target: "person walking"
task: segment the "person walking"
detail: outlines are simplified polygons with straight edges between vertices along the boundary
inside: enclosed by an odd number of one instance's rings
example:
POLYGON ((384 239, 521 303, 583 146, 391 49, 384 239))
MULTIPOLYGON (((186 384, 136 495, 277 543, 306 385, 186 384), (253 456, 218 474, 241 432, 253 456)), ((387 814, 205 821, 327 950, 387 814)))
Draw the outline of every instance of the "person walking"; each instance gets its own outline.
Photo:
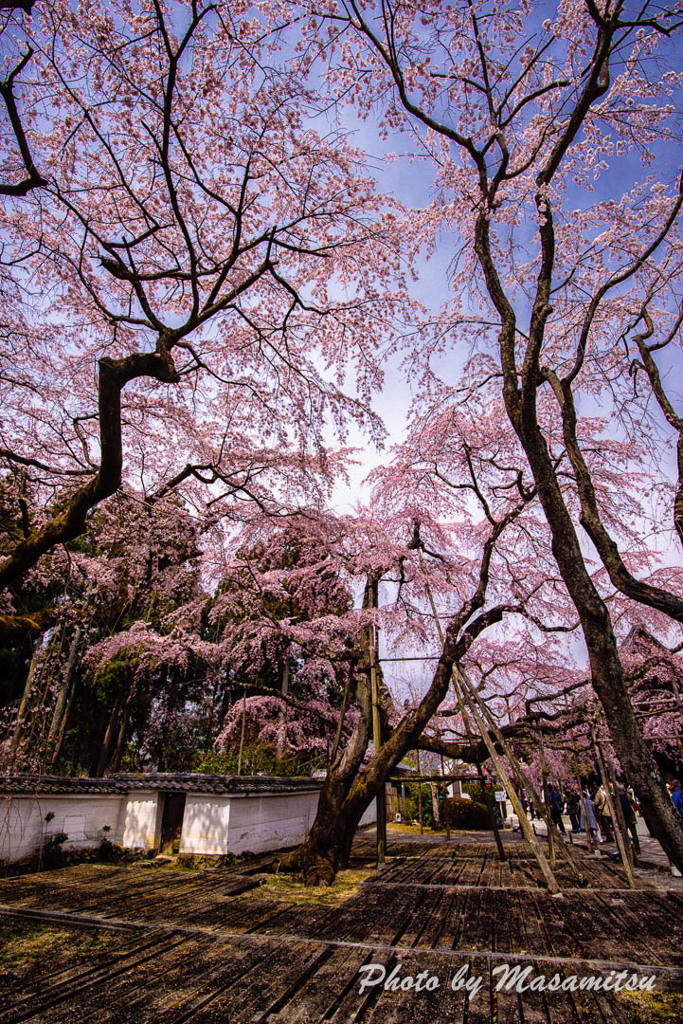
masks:
POLYGON ((670 783, 668 784, 673 804, 676 810, 683 820, 683 789, 680 780, 675 779, 670 783))
POLYGON ((580 820, 580 795, 574 790, 570 790, 567 796, 566 807, 570 820, 573 834, 577 834, 581 831, 580 820))
POLYGON ((582 809, 580 822, 582 830, 588 827, 592 839, 596 840, 600 844, 604 841, 597 820, 594 803, 589 791, 585 790, 583 802, 585 809, 585 817, 582 809))
POLYGON ((614 841, 612 823, 609 815, 605 785, 604 781, 597 790, 594 801, 596 813, 601 830, 603 833, 606 841, 614 841))
POLYGON ((549 807, 552 821, 558 828, 562 834, 566 834, 566 831, 562 816, 564 802, 559 792, 552 783, 548 788, 549 807))
POLYGON ((631 836, 635 853, 639 856, 641 852, 640 843, 637 831, 637 818, 635 810, 624 788, 619 786, 619 799, 623 814, 626 827, 631 836))

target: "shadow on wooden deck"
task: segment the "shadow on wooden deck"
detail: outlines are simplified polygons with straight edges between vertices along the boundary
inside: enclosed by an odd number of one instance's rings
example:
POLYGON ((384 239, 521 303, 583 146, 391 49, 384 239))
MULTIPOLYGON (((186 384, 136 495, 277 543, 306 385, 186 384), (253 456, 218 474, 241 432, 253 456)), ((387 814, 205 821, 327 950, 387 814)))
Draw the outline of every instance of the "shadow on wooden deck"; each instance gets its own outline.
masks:
MULTIPOLYGON (((0 881, 0 1022, 40 1021, 52 1024, 219 1024, 410 1024, 455 1022, 513 1024, 608 1024, 627 1021, 613 992, 577 989, 581 978, 656 977, 656 988, 683 991, 683 889, 642 872, 633 891, 627 888, 623 872, 613 865, 585 857, 582 862, 590 887, 578 890, 562 868, 563 896, 551 898, 541 887, 533 858, 524 843, 508 838, 509 862, 499 864, 492 844, 460 833, 449 845, 434 836, 423 841, 392 834, 388 862, 347 901, 335 907, 268 899, 260 876, 227 869, 209 872, 90 865, 0 881), (521 991, 495 989, 507 971, 522 972, 521 991), (539 978, 556 988, 544 991, 539 978)), ((372 840, 361 836, 353 852, 360 859, 373 856, 372 840)))

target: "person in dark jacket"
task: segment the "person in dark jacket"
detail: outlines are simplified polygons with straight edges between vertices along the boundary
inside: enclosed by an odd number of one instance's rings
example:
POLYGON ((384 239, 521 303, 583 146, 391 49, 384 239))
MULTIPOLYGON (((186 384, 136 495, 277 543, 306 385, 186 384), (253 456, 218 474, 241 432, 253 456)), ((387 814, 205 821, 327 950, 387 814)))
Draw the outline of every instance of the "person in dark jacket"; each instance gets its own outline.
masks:
POLYGON ((572 830, 572 834, 577 834, 581 831, 579 818, 580 812, 580 798, 578 792, 571 790, 567 795, 566 805, 568 814, 570 818, 572 830))
POLYGON ((566 834, 565 826, 563 821, 562 814, 564 802, 558 790, 551 784, 548 786, 548 795, 551 818, 554 823, 563 834, 566 834))
POLYGON ((670 791, 673 804, 676 810, 683 820, 683 789, 680 781, 676 779, 671 783, 669 785, 670 791))
POLYGON ((639 839, 637 831, 637 819, 635 811, 627 794, 621 786, 619 789, 619 799, 623 813, 625 823, 627 829, 631 835, 634 848, 637 855, 640 855, 641 851, 639 839))

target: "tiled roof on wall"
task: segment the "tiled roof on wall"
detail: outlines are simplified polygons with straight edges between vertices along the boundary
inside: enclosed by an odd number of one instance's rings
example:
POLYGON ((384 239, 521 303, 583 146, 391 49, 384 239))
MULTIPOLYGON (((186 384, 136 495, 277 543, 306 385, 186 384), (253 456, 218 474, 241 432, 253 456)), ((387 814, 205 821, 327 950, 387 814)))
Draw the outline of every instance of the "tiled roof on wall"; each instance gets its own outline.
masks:
POLYGON ((101 779, 20 774, 0 776, 0 794, 123 794, 135 790, 156 790, 166 792, 176 792, 223 795, 282 794, 316 790, 320 788, 323 780, 306 777, 229 776, 190 773, 160 773, 130 774, 124 773, 101 779))
POLYGON ((0 776, 0 794, 78 794, 82 793, 95 794, 118 794, 127 792, 126 787, 114 778, 99 779, 19 774, 17 775, 0 776))

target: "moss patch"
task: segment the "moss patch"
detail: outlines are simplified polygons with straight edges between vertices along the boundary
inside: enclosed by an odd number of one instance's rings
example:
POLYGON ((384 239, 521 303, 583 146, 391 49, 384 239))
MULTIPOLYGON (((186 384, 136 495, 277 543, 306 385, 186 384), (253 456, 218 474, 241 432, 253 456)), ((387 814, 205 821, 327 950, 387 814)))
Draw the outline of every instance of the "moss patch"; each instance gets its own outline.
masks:
POLYGON ((359 893, 361 882, 375 874, 374 869, 362 868, 358 869, 352 868, 338 872, 332 885, 307 887, 300 878, 287 874, 271 874, 264 876, 264 884, 242 895, 245 898, 271 899, 289 902, 321 904, 327 906, 338 906, 359 893))
MULTIPOLYGON (((420 835, 420 831, 419 824, 405 822, 399 823, 391 822, 387 827, 388 832, 397 832, 414 835, 420 835)), ((430 825, 425 824, 423 828, 425 834, 431 835, 435 832, 443 832, 445 835, 445 828, 440 826, 435 828, 430 825)))
POLYGON ((36 925, 32 923, 13 920, 2 920, 0 924, 0 972, 21 970, 37 961, 59 963, 67 953, 71 957, 82 957, 87 960, 88 956, 111 945, 111 936, 100 933, 61 929, 57 927, 36 925))
POLYGON ((632 993, 622 992, 617 996, 630 1024, 679 1024, 683 1019, 683 994, 673 993, 632 993))

